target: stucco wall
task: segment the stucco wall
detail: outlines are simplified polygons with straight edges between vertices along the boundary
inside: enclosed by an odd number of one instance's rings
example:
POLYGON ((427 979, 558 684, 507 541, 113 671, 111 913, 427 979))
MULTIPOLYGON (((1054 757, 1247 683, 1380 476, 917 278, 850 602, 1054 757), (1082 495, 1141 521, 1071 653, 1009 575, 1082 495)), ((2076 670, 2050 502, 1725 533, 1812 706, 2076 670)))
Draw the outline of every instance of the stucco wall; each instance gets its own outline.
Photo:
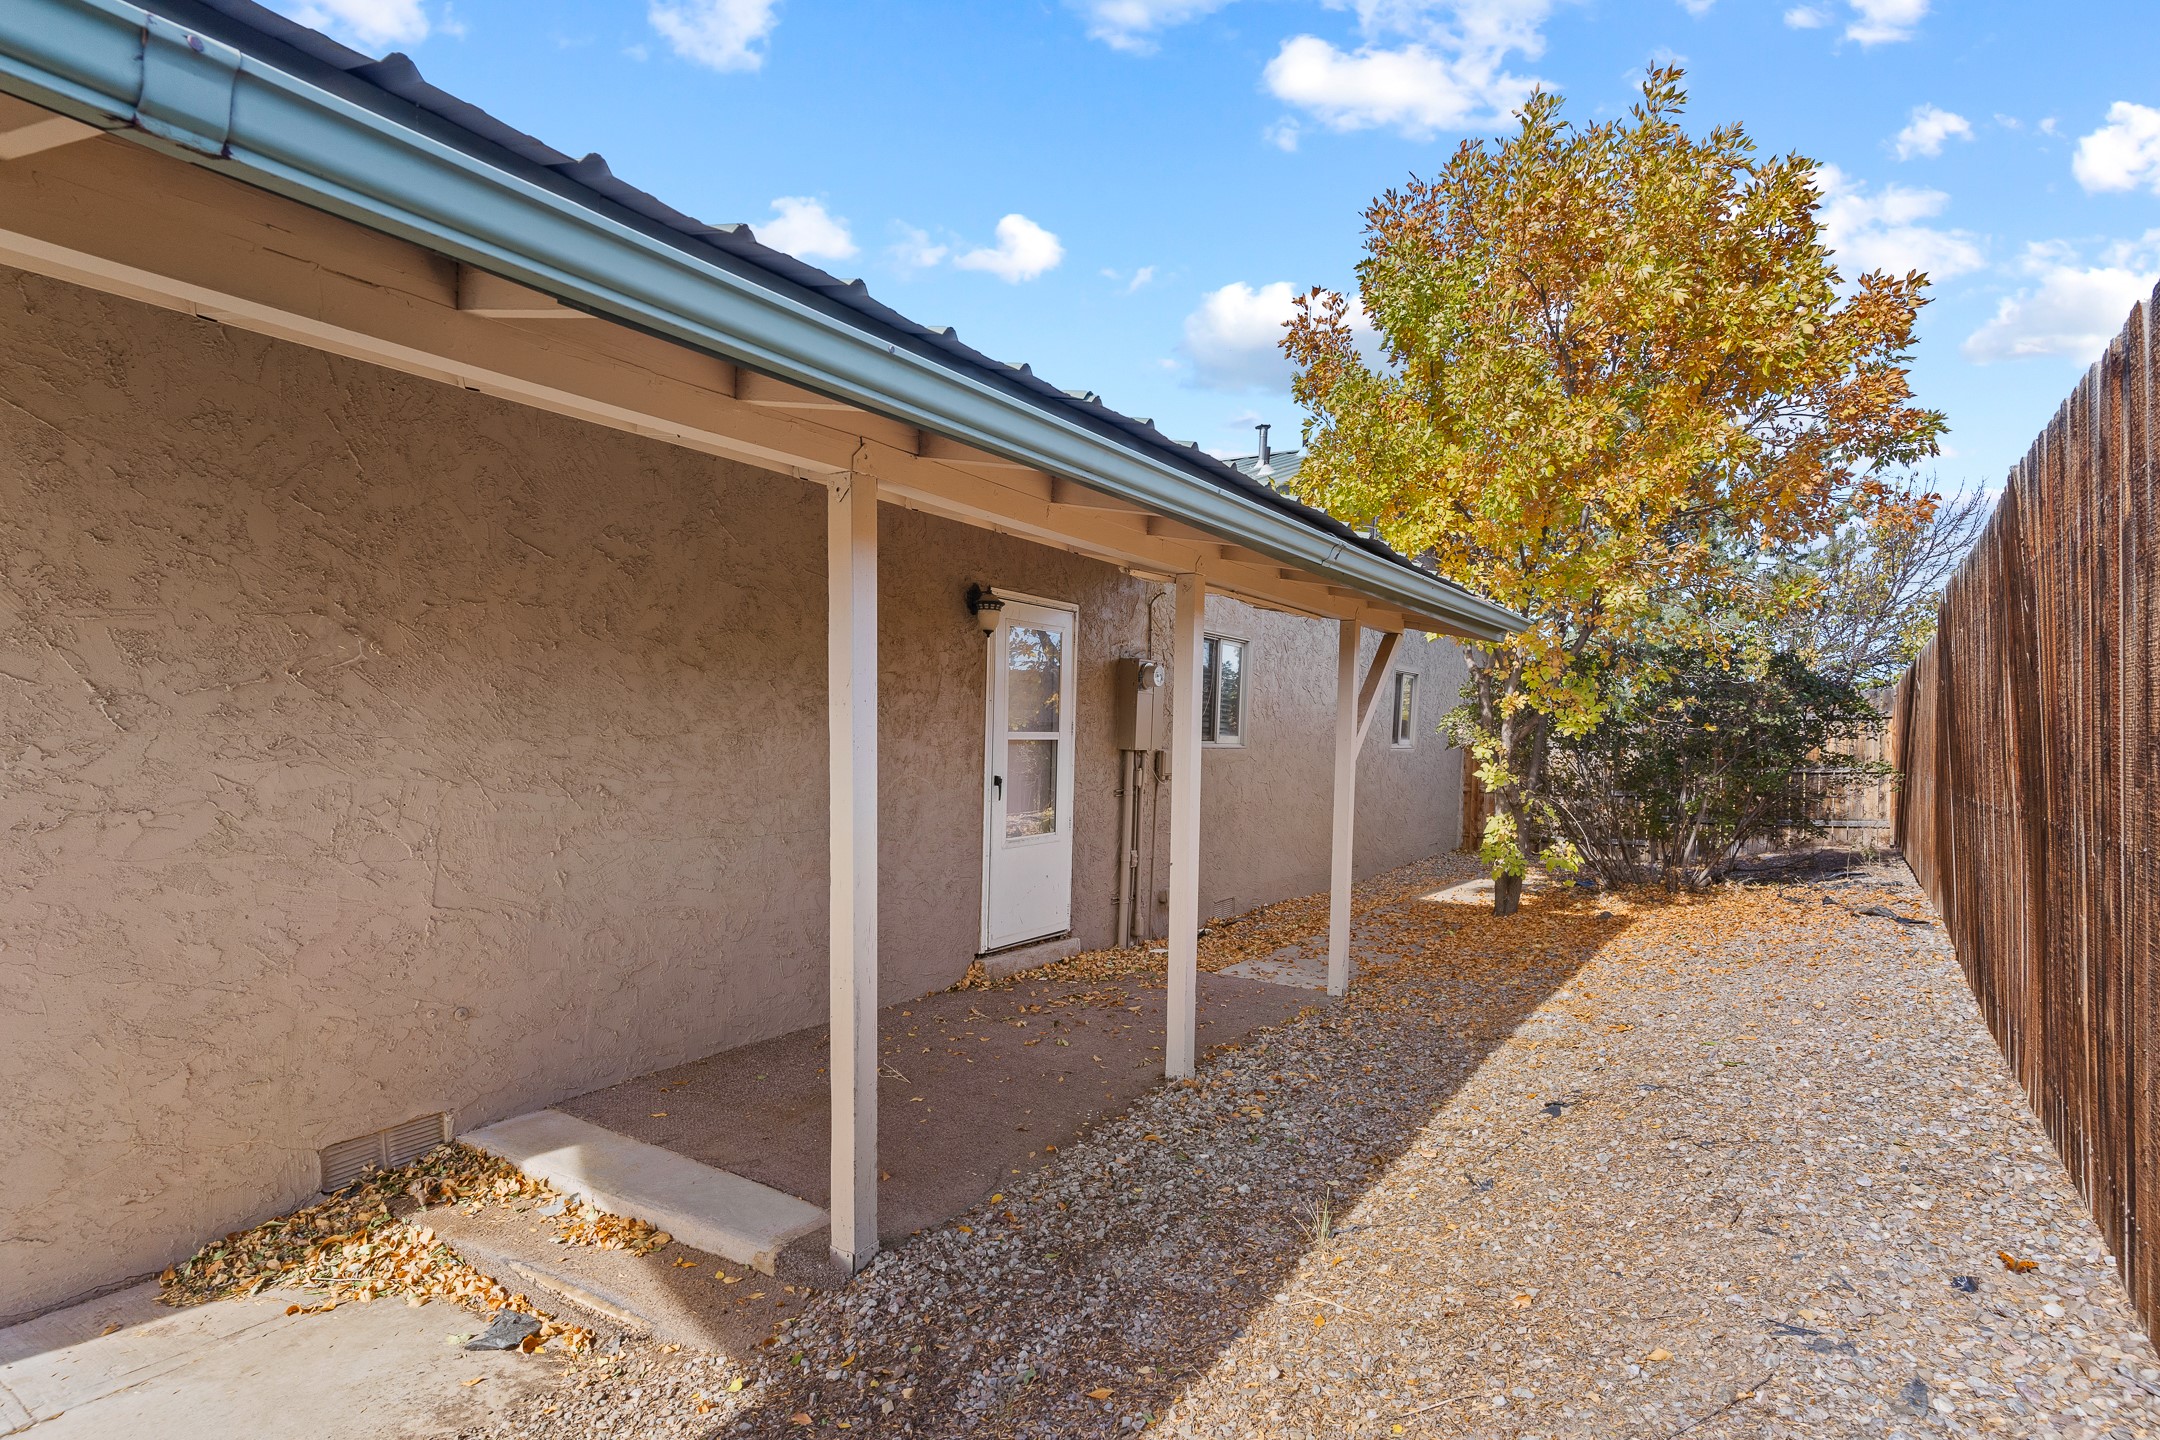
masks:
MULTIPOLYGON (((825 983, 823 500, 811 485, 37 278, 0 270, 0 990, 1 1318, 162 1266, 213 1235, 307 1199, 320 1146, 440 1109, 464 1127, 823 1018, 825 983)), ((1170 605, 1163 588, 1070 555, 886 506, 881 516, 881 962, 887 1000, 952 984, 978 943, 984 643, 961 599, 971 580, 1078 603, 1081 619, 1075 938, 1101 944, 1112 928, 1117 770, 1108 721, 1114 657, 1164 653, 1170 605)), ((1255 642, 1253 748, 1208 754, 1206 894, 1253 903, 1324 883, 1333 629, 1235 607, 1255 642)), ((1367 783, 1360 870, 1447 845, 1453 793, 1367 783)), ((1437 741, 1392 758, 1376 736, 1364 764, 1441 767, 1437 741)))
MULTIPOLYGON (((1203 916, 1231 913, 1326 888, 1329 876, 1338 630, 1334 623, 1263 610, 1217 595, 1207 601, 1206 630, 1248 641, 1248 708, 1244 745, 1203 747, 1202 829, 1209 841, 1203 853, 1201 900, 1203 916)), ((1456 704, 1467 671, 1460 647, 1445 639, 1406 634, 1389 668, 1419 673, 1416 738, 1408 748, 1390 745, 1387 688, 1359 759, 1354 873, 1361 878, 1456 846, 1460 828, 1461 754, 1436 733, 1439 717, 1456 704)), ((1380 637, 1368 631, 1361 647, 1360 677, 1371 664, 1380 637)))

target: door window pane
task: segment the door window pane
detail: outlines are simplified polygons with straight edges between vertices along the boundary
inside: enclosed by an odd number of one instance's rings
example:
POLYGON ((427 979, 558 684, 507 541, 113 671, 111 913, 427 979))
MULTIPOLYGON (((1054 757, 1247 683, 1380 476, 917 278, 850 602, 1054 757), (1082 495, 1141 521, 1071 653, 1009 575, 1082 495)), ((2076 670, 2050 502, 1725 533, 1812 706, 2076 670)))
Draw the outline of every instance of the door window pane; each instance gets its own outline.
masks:
POLYGON ((1057 733, 1060 729, 1063 633, 1052 628, 1014 625, 1007 631, 1007 704, 1008 730, 1012 733, 1057 733))
POLYGON ((1007 840, 1054 834, 1058 829, 1057 800, 1060 741, 1053 739, 1007 739, 1006 746, 1005 801, 1005 833, 1007 840))
POLYGON ((1220 743, 1237 743, 1242 739, 1243 658, 1245 647, 1244 642, 1220 639, 1217 643, 1216 718, 1214 739, 1220 743))

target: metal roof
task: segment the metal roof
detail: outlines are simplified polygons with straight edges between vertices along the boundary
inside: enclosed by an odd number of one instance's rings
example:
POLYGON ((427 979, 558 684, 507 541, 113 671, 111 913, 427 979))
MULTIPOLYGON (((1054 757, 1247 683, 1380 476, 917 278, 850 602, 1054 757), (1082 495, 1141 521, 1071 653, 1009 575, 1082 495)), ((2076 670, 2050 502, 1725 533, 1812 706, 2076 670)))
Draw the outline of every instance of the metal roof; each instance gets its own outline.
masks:
POLYGON ((750 224, 706 224, 616 176, 597 152, 574 158, 425 80, 415 62, 400 52, 374 59, 252 0, 153 0, 144 7, 271 62, 362 106, 496 164, 510 163, 543 183, 687 248, 714 250, 765 272, 780 285, 806 292, 861 321, 1027 393, 1036 403, 1121 432, 1137 444, 1167 455, 1208 482, 1256 496, 1326 534, 1407 566, 1407 559, 1320 511, 1288 499, 1238 466, 1161 433, 1150 419, 1130 417, 1110 408, 1092 391, 1062 388, 1035 374, 1030 365, 999 361, 963 343, 954 328, 924 326, 873 298, 862 279, 843 279, 758 241, 750 224))
POLYGON ((1241 473, 1286 494, 1301 466, 1305 453, 1300 451, 1271 451, 1264 472, 1258 454, 1225 458, 1224 462, 1241 473))

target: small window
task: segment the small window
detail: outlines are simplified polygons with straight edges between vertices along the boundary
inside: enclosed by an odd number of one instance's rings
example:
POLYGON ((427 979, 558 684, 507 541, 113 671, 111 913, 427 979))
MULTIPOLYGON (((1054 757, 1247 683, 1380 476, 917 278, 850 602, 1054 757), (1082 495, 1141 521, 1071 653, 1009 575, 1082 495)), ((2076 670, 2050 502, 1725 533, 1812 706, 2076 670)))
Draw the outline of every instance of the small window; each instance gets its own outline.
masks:
POLYGON ((1243 705, 1247 645, 1245 641, 1220 636, 1205 636, 1203 644, 1203 663, 1201 709, 1202 739, 1206 744, 1243 745, 1243 705))
POLYGON ((1415 700, 1417 676, 1414 672, 1398 672, 1395 676, 1395 683, 1392 743, 1399 747, 1413 746, 1415 738, 1415 700))

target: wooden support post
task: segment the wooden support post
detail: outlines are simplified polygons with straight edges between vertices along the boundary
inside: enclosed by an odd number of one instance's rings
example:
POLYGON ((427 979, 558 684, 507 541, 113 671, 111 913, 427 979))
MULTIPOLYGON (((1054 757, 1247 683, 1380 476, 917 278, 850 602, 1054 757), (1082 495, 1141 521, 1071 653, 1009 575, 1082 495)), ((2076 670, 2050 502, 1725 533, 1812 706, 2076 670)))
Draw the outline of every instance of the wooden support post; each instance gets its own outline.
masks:
POLYGON ((1338 998, 1345 995, 1349 986, 1356 769, 1359 747, 1357 664, 1363 627, 1356 619, 1340 621, 1332 828, 1327 993, 1338 998))
POLYGON ((1368 675, 1360 688, 1357 679, 1357 659, 1363 628, 1357 620, 1343 620, 1340 631, 1335 755, 1327 993, 1335 997, 1346 996, 1350 982, 1351 900, 1353 877, 1356 771, 1358 757, 1386 690, 1385 684, 1402 632, 1383 633, 1368 675))
POLYGON ((828 492, 828 646, 831 1170, 830 1241, 834 1259, 852 1273, 868 1263, 877 1249, 877 863, 877 484, 867 473, 837 475, 828 492))
POLYGON ((1172 1080, 1195 1074, 1197 941, 1199 924, 1199 883, 1202 704, 1202 625, 1205 589, 1198 573, 1177 576, 1172 642, 1174 671, 1169 888, 1168 982, 1165 1075, 1172 1080))

